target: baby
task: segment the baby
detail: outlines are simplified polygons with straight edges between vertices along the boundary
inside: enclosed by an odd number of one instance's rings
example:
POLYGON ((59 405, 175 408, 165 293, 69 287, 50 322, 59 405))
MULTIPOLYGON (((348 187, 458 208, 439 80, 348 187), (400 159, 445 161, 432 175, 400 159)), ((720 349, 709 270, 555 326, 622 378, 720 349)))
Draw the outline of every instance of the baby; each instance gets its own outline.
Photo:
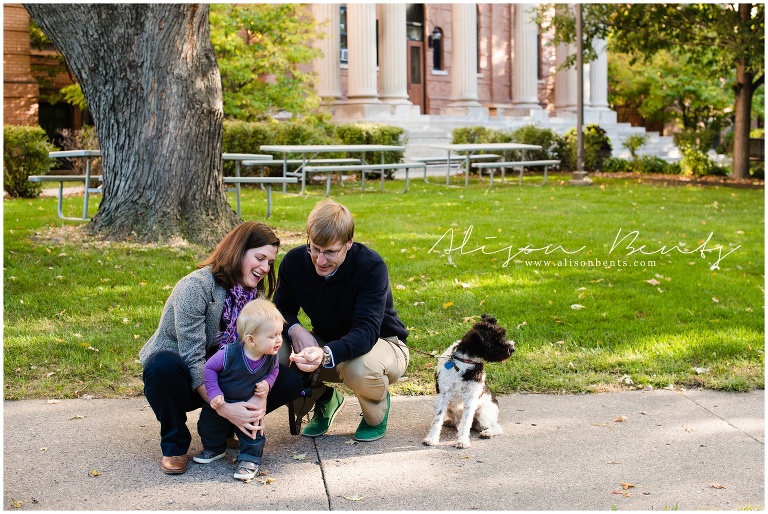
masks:
MULTIPOLYGON (((218 415, 215 410, 225 402, 254 401, 258 398, 264 399, 275 382, 279 368, 277 355, 282 343, 283 317, 273 303, 265 299, 256 299, 246 304, 238 316, 237 323, 238 340, 223 347, 206 362, 204 373, 204 381, 210 404, 203 406, 198 423, 198 429, 204 449, 193 458, 194 462, 206 464, 224 457, 226 450, 226 438, 231 432, 232 425, 228 420, 218 415)), ((248 434, 236 428, 240 446, 236 471, 233 475, 235 479, 248 480, 256 476, 261 463, 265 442, 263 417, 257 428, 248 434)))

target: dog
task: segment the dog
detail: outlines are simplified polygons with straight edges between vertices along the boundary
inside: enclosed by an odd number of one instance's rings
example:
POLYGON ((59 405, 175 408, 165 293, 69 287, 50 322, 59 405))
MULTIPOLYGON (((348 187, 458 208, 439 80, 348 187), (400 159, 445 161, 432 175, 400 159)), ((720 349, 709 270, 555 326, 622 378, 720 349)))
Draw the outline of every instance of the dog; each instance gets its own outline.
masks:
POLYGON ((430 431, 423 440, 423 444, 429 446, 438 444, 443 423, 450 423, 457 427, 458 433, 455 448, 470 448, 470 428, 476 428, 481 438, 489 438, 503 433, 503 429, 498 423, 499 403, 486 384, 485 362, 502 362, 509 358, 515 350, 515 342, 506 339, 506 330, 497 324, 497 319, 483 313, 481 320, 474 324, 461 340, 454 342, 438 359, 438 367, 436 373, 436 386, 437 394, 435 415, 430 431))

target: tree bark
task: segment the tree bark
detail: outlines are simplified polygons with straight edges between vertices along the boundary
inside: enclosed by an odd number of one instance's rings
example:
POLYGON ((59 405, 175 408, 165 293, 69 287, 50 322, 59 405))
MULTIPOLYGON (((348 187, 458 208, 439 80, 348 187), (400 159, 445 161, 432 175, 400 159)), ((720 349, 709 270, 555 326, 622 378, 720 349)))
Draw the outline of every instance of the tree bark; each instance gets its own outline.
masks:
POLYGON ((226 200, 221 161, 223 108, 220 77, 209 34, 208 7, 204 5, 173 4, 25 4, 26 9, 64 56, 81 86, 94 120, 101 148, 103 169, 103 197, 96 215, 88 227, 109 239, 151 241, 164 241, 175 235, 206 246, 214 245, 239 221, 226 200))
POLYGON ((734 123, 734 148, 733 150, 732 177, 742 179, 749 178, 749 140, 751 113, 751 105, 754 92, 753 79, 753 75, 746 71, 746 66, 740 65, 737 68, 737 83, 735 88, 734 123))

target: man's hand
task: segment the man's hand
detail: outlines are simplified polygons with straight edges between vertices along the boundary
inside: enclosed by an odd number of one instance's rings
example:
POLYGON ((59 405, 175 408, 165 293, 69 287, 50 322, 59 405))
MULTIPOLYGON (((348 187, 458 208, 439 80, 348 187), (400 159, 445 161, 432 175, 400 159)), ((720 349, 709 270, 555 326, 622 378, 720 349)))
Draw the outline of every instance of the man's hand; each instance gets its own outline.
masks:
POLYGON ((291 346, 296 353, 299 353, 306 348, 313 347, 319 347, 317 341, 311 332, 299 324, 297 324, 292 327, 288 333, 292 343, 291 346))
POLYGON ((322 363, 324 356, 323 350, 318 346, 310 346, 297 353, 292 353, 290 356, 290 361, 295 363, 300 370, 306 372, 311 372, 318 368, 322 363))

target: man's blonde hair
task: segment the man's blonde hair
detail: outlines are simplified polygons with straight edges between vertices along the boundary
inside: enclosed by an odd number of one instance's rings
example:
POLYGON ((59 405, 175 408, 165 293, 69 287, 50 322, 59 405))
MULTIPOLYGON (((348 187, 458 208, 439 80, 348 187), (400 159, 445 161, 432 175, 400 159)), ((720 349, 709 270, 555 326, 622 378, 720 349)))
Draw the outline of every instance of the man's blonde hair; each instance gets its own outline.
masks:
POLYGON ((247 303, 241 311, 237 319, 237 329, 238 337, 242 340, 244 336, 255 334, 266 321, 277 321, 284 324, 285 322, 284 318, 275 305, 270 301, 264 298, 258 298, 247 303))
POLYGON ((344 243, 353 239, 354 233, 354 221, 351 212, 344 206, 330 199, 324 199, 315 206, 308 217, 306 227, 307 235, 312 242, 321 247, 326 247, 338 241, 344 243))

